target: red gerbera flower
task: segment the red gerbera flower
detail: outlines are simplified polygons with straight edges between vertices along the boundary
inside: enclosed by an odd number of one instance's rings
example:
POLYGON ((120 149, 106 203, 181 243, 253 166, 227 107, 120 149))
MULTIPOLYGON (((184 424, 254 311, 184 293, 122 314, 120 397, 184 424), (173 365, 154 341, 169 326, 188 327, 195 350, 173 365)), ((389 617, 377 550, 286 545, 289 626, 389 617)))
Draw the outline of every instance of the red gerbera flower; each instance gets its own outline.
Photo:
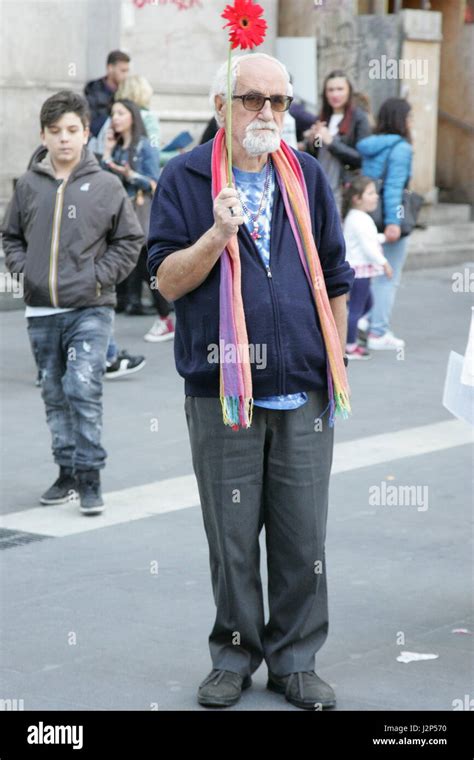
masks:
POLYGON ((264 8, 250 0, 234 0, 234 5, 227 5, 221 16, 229 21, 223 28, 230 27, 229 35, 229 39, 232 49, 239 47, 243 49, 252 48, 261 44, 264 39, 267 27, 266 21, 260 17, 263 13, 264 8))

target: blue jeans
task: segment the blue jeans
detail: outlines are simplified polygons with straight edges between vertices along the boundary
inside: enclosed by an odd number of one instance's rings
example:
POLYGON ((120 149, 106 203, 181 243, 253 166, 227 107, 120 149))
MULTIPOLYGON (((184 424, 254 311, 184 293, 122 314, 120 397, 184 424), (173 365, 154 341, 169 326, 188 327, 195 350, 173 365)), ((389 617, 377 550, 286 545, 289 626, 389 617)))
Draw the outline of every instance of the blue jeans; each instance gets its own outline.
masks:
POLYGON ((383 244, 384 254, 392 267, 393 271, 393 276, 390 280, 385 274, 372 278, 371 288, 373 299, 373 306, 368 316, 370 323, 370 332, 378 336, 385 334, 390 328, 390 320, 398 287, 400 283, 403 268, 407 254, 408 237, 404 237, 395 242, 383 244))
POLYGON ((102 383, 106 365, 106 354, 113 327, 114 311, 110 306, 82 308, 49 316, 27 318, 27 329, 36 363, 42 377, 41 392, 45 406, 47 423, 52 434, 52 451, 55 462, 61 466, 83 471, 104 468, 107 453, 101 445, 102 421, 102 383))
POLYGON ((113 330, 111 335, 107 349, 106 356, 107 361, 114 362, 117 358, 119 353, 117 344, 114 337, 113 330))

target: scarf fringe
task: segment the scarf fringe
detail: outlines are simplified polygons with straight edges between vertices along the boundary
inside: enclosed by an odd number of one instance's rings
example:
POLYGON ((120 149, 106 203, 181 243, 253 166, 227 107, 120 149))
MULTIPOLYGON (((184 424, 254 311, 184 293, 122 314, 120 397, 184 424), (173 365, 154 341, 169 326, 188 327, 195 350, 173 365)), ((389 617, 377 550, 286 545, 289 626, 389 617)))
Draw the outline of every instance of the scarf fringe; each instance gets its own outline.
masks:
POLYGON ((251 426, 253 413, 253 398, 247 398, 232 396, 220 396, 220 400, 221 404, 224 424, 229 426, 236 431, 239 427, 248 428, 251 426))

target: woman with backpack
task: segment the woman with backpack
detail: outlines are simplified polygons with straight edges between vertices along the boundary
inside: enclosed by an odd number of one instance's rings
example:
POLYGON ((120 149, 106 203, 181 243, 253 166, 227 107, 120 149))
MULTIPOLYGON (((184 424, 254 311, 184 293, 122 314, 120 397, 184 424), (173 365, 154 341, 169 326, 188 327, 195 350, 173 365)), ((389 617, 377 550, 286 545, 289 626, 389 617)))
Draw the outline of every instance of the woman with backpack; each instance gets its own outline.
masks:
POLYGON ((383 245, 385 255, 393 270, 392 279, 385 274, 375 278, 372 285, 373 305, 368 318, 369 322, 360 326, 363 330, 370 325, 367 344, 369 349, 378 350, 396 350, 404 347, 405 343, 402 339, 395 337, 390 328, 390 321, 395 299, 407 253, 408 235, 401 237, 401 220, 403 216, 403 192, 411 176, 413 152, 410 133, 411 119, 411 106, 406 100, 399 98, 390 98, 383 103, 380 109, 374 134, 358 142, 356 147, 362 156, 362 174, 376 180, 383 179, 383 185, 381 189, 384 233, 387 241, 383 245))

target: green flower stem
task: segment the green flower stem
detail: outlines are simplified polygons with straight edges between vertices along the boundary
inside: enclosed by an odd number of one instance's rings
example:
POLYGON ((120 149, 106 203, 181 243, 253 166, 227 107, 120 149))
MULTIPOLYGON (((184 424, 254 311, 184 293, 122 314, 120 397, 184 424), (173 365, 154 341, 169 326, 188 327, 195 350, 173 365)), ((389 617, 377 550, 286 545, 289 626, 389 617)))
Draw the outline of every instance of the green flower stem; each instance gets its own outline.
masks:
POLYGON ((232 52, 232 48, 229 44, 228 57, 227 84, 227 107, 226 130, 226 140, 228 164, 228 187, 233 187, 232 176, 232 78, 231 74, 232 52))

